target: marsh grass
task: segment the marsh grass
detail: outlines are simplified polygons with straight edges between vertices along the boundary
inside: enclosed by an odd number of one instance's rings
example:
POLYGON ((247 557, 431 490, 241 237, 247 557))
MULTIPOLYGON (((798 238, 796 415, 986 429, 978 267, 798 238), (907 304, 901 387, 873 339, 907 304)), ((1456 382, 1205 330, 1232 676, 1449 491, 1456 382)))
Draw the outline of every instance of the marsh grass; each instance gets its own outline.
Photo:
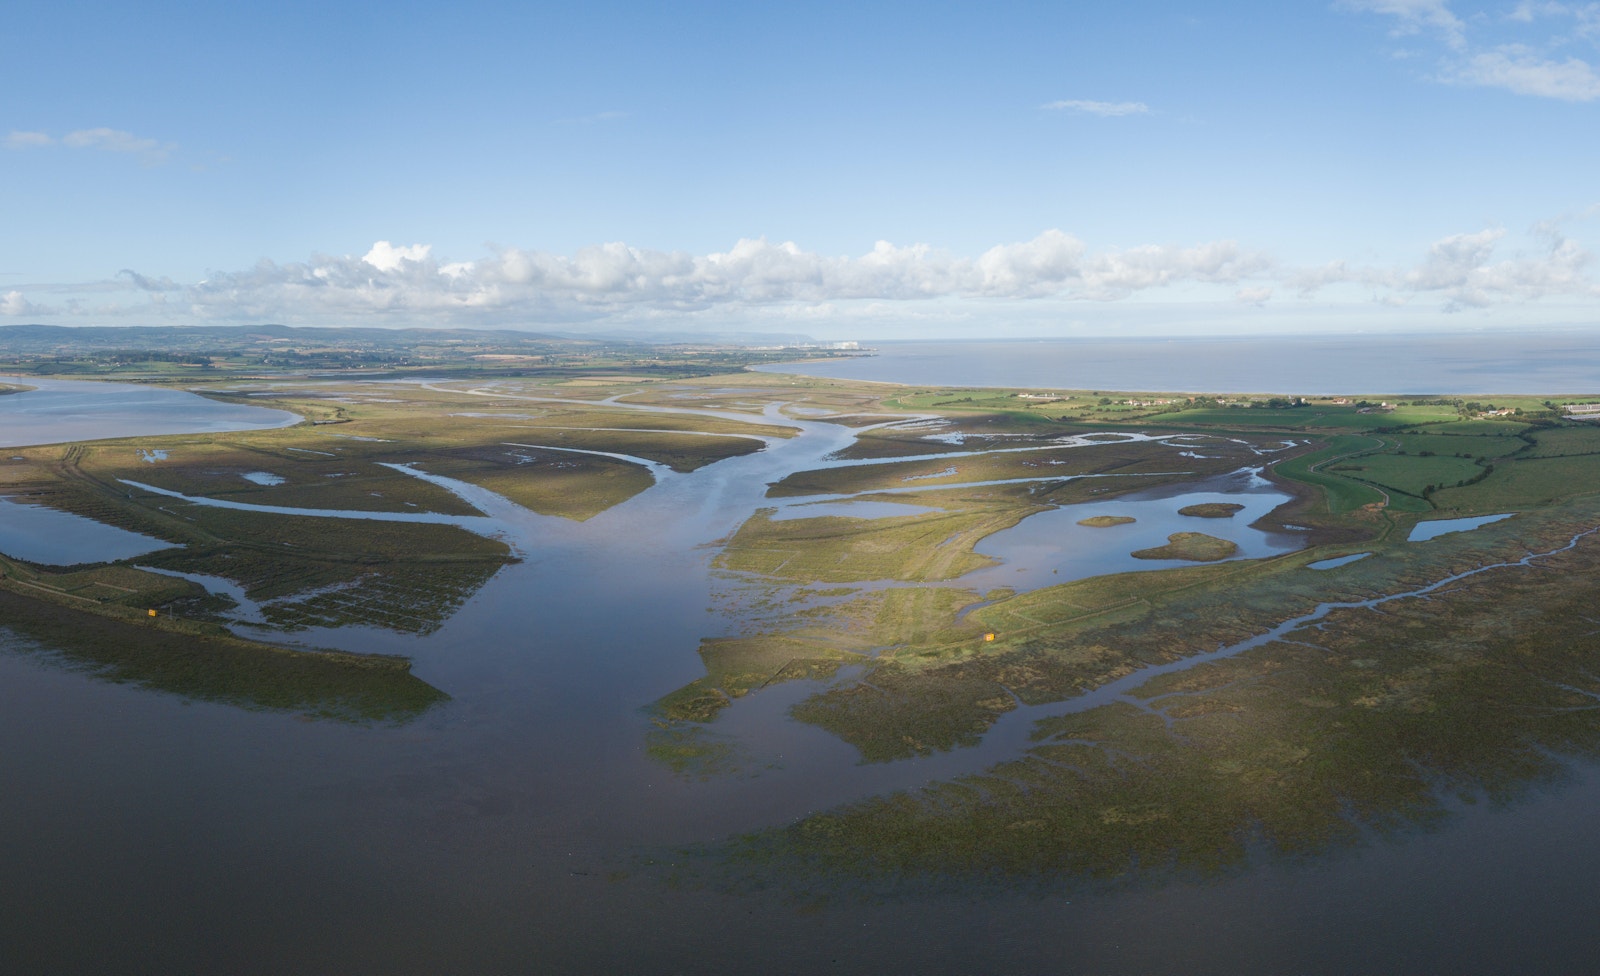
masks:
POLYGON ((0 587, 0 617, 6 630, 27 639, 25 644, 10 644, 48 654, 68 667, 84 670, 103 680, 130 684, 191 699, 223 703, 253 710, 280 711, 342 721, 399 723, 410 721, 448 696, 411 675, 404 659, 330 652, 308 652, 240 639, 221 632, 200 632, 162 620, 118 619, 26 596, 0 587))
POLYGON ((733 700, 771 684, 802 679, 813 680, 832 676, 842 664, 862 662, 863 656, 818 643, 785 636, 757 636, 748 638, 708 639, 701 644, 700 654, 707 671, 706 676, 658 700, 653 707, 664 719, 706 723, 733 700))
POLYGON ((1088 447, 1073 447, 1009 453, 989 453, 957 458, 938 458, 822 469, 794 473, 774 484, 767 494, 773 498, 820 494, 853 493, 890 489, 923 488, 946 484, 1038 477, 1119 474, 1150 474, 1180 472, 1195 477, 1236 469, 1250 454, 1240 444, 1218 449, 1204 458, 1181 457, 1172 447, 1150 442, 1120 442, 1088 447))
POLYGON ((1098 515, 1078 520, 1077 524, 1093 528, 1105 528, 1134 523, 1136 519, 1130 516, 1118 516, 1098 515))
MULTIPOLYGON (((1600 540, 1590 537, 1531 566, 1490 570, 1423 598, 1331 613, 1317 629, 1152 681, 1135 692, 1150 711, 1122 702, 1038 722, 1032 748, 984 774, 859 803, 736 840, 719 850, 727 867, 784 865, 798 885, 967 883, 979 879, 1035 880, 1226 872, 1247 860, 1251 847, 1294 856, 1356 842, 1371 831, 1400 831, 1440 823, 1454 798, 1510 801, 1562 775, 1566 759, 1600 757, 1599 647, 1588 609, 1600 595, 1600 540)), ((1600 507, 1590 503, 1552 512, 1519 527, 1440 547, 1398 547, 1330 572, 1329 593, 1316 593, 1289 559, 1219 591, 1200 586, 1164 602, 1145 619, 1107 624, 1063 644, 1039 642, 921 674, 875 672, 868 687, 836 688, 796 712, 858 743, 864 758, 898 758, 974 735, 1001 683, 1035 679, 1031 689, 1009 685, 1024 702, 1043 697, 1046 673, 1063 668, 1110 679, 1138 661, 1173 659, 1260 631, 1317 600, 1401 590, 1466 568, 1559 544, 1600 517, 1600 507)))
POLYGON ((1201 503, 1183 507, 1178 510, 1179 515, 1202 518, 1232 518, 1235 514, 1243 509, 1244 505, 1229 503, 1201 503))
POLYGON ((1013 525, 1042 506, 1019 508, 994 504, 957 511, 865 520, 828 516, 818 518, 775 521, 762 512, 746 521, 724 548, 716 563, 719 568, 777 578, 815 582, 849 582, 887 579, 917 581, 951 579, 993 562, 971 551, 973 545, 988 534, 1013 525))
POLYGON ((1231 541, 1196 532, 1179 532, 1168 535, 1168 543, 1163 546, 1137 550, 1130 554, 1135 558, 1153 560, 1169 560, 1176 559, 1194 562, 1211 562, 1225 559, 1238 552, 1238 546, 1231 541))
POLYGON ((651 473, 643 467, 623 461, 552 450, 498 445, 486 448, 464 449, 447 456, 435 455, 417 465, 421 470, 475 484, 494 492, 536 513, 584 521, 645 491, 655 483, 651 473))

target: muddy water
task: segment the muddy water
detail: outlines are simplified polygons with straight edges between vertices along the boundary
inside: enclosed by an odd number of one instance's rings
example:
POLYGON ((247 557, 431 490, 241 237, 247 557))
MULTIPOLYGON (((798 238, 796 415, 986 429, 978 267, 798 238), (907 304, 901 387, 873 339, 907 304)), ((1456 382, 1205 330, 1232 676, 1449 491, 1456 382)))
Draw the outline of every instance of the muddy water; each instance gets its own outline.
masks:
MULTIPOLYGON (((1074 972, 1349 972, 1378 960, 1449 961, 1449 972, 1499 972, 1534 958, 1496 952, 1493 930, 1552 964, 1587 949, 1558 911, 1500 910, 1488 890, 1569 896, 1575 872, 1600 870, 1600 855, 1571 806, 1600 792, 1591 778, 1532 807, 1550 814, 1517 859, 1464 856, 1479 844, 1522 835, 1522 813, 1471 809, 1451 836, 1429 838, 1426 858, 1402 849, 1363 851, 1297 872, 1274 866, 1221 882, 1094 894, 942 896, 799 906, 775 892, 722 893, 662 888, 658 869, 636 874, 630 856, 786 821, 849 796, 962 772, 977 753, 866 768, 826 734, 782 720, 784 707, 813 689, 781 685, 739 703, 715 727, 749 743, 742 774, 703 781, 674 777, 643 753, 651 723, 641 706, 703 673, 694 648, 732 624, 712 613, 719 587, 708 546, 764 504, 766 483, 820 463, 854 436, 850 430, 772 413, 751 419, 797 427, 799 436, 686 475, 658 471, 654 488, 583 524, 534 515, 488 493, 450 483, 485 513, 473 528, 501 533, 527 557, 499 573, 440 631, 423 638, 355 628, 301 634, 311 644, 411 655, 418 675, 454 697, 409 726, 366 728, 177 700, 51 668, 33 654, 0 655, 0 957, 19 972, 726 972, 758 966, 777 972, 1074 972), (1394 876, 1404 877, 1403 913, 1372 910, 1396 904, 1394 876)), ((1218 520, 1185 519, 1210 532, 1218 520)))

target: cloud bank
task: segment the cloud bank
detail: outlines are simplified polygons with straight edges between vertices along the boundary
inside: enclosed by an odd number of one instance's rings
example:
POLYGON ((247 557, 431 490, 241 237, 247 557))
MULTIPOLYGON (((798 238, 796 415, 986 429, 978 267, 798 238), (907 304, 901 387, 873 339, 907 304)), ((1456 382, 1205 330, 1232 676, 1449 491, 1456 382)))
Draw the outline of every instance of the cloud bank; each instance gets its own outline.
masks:
POLYGON ((1595 256, 1551 221, 1539 224, 1527 238, 1514 242, 1501 227, 1458 233, 1434 241, 1403 267, 1360 266, 1337 260, 1315 267, 1291 267, 1233 241, 1096 250, 1071 234, 1053 228, 1025 241, 996 245, 975 256, 960 256, 925 244, 899 245, 883 241, 859 256, 831 256, 760 238, 740 240, 727 250, 705 254, 654 250, 610 242, 567 254, 504 247, 471 261, 442 261, 429 245, 378 241, 361 256, 317 256, 298 262, 261 261, 249 269, 211 272, 203 281, 185 285, 162 275, 124 268, 114 279, 71 285, 22 285, 0 296, 0 318, 194 322, 250 322, 577 326, 587 323, 670 319, 681 323, 733 316, 827 318, 843 308, 871 308, 876 318, 914 317, 936 304, 978 314, 1020 302, 1042 304, 1201 301, 1235 308, 1352 300, 1393 306, 1417 303, 1454 311, 1560 298, 1592 301, 1600 296, 1595 256))

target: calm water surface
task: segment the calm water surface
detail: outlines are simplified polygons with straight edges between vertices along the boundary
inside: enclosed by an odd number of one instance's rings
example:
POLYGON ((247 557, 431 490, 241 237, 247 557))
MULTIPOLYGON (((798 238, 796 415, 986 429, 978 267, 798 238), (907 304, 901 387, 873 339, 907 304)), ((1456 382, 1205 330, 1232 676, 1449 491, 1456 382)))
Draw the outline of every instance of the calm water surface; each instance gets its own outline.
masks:
POLYGON ((1262 531, 1251 524, 1291 498, 1252 471, 1246 471, 1182 485, 1170 485, 1109 500, 1064 506, 1031 516, 1015 526, 980 540, 974 551, 1001 560, 999 565, 969 573, 957 582, 983 591, 1002 586, 1021 591, 1101 575, 1194 565, 1181 560, 1136 559, 1131 552, 1167 545, 1169 535, 1181 532, 1199 532, 1236 543, 1238 550, 1230 559, 1261 558, 1303 548, 1304 540, 1295 533, 1262 531), (1238 504, 1243 507, 1230 518, 1205 518, 1178 514, 1180 509, 1202 503, 1238 504), (1082 519, 1099 515, 1129 517, 1136 521, 1105 528, 1077 524, 1082 519))
MULTIPOLYGON (((816 686, 785 684, 741 700, 713 727, 741 734, 751 753, 742 774, 703 781, 675 776, 645 757, 649 702, 704 673, 696 651, 702 637, 732 632, 739 622, 713 612, 734 582, 711 572, 712 541, 732 531, 765 500, 765 485, 847 446, 854 431, 770 413, 759 421, 797 426, 798 436, 685 475, 658 468, 656 487, 582 524, 532 514, 488 493, 442 479, 485 513, 461 524, 501 534, 527 558, 503 570, 437 632, 424 638, 356 628, 300 634, 310 644, 410 655, 418 675, 454 699, 407 726, 370 728, 252 712, 95 682, 20 652, 0 655, 0 957, 21 973, 122 971, 247 973, 628 972, 937 972, 1344 973, 1366 970, 1496 973, 1588 959, 1587 928, 1572 921, 1578 906, 1591 906, 1600 859, 1588 812, 1600 797, 1600 777, 1585 769, 1512 807, 1463 807, 1450 828, 1400 844, 1382 841, 1300 865, 1270 860, 1221 880, 1099 892, 949 895, 798 905, 776 890, 729 894, 662 887, 657 872, 633 872, 630 856, 785 822, 845 799, 983 768, 1006 743, 884 766, 858 766, 852 749, 815 729, 782 720, 784 709, 816 686)), ((1294 543, 1243 535, 1271 494, 1243 473, 1232 481, 1150 495, 1127 527, 1083 530, 1099 540, 1142 525, 1162 534, 1168 523, 1272 547, 1294 543), (1198 499, 1246 504, 1231 521, 1172 515, 1198 499)), ((1072 514, 1115 514, 1142 501, 1125 497, 1072 514)), ((1027 557, 997 535, 996 550, 1013 570, 1027 557)))
POLYGON ((1315 570, 1329 570, 1358 561, 1372 554, 1367 552, 1363 552, 1311 562, 1307 564, 1307 568, 1315 570))
POLYGON ((85 517, 36 505, 24 504, 0 495, 0 554, 39 564, 57 566, 114 561, 172 547, 171 543, 95 521, 85 517))
POLYGON ((220 402, 182 391, 120 383, 54 380, 21 377, 8 378, 12 383, 36 388, 0 397, 0 448, 135 436, 236 431, 290 426, 301 419, 286 411, 220 402))
POLYGON ((1249 392, 1306 395, 1365 393, 1441 395, 1600 393, 1600 338, 1581 332, 1507 332, 1413 336, 1382 335, 1141 339, 1076 339, 920 342, 885 341, 872 343, 878 354, 856 358, 758 367, 762 371, 919 385, 978 386, 1126 391, 1249 392))
POLYGON ((1416 542, 1426 541, 1453 532, 1467 531, 1512 517, 1514 513, 1483 516, 1427 520, 1415 523, 1407 537, 1407 541, 1416 542))

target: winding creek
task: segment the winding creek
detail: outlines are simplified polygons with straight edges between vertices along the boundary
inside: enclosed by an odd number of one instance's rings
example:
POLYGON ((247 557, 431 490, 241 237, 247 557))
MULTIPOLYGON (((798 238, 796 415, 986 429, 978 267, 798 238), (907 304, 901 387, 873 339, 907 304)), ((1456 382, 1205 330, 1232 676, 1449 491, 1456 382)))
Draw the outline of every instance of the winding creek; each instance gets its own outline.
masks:
MULTIPOLYGON (((25 879, 31 894, 0 903, 18 924, 67 926, 72 918, 95 918, 72 951, 87 957, 137 939, 178 946, 173 967, 221 971, 241 956, 262 960, 262 971, 443 971, 443 940, 474 932, 475 967, 574 969, 620 960, 650 970, 687 947, 709 972, 777 945, 851 946, 855 969, 891 971, 898 960, 927 959, 926 972, 951 964, 928 952, 940 927, 982 919, 997 930, 1099 919, 1168 940, 1161 911, 1207 917, 1211 898, 1242 912, 1288 881, 1271 872, 1213 887, 1110 896, 1078 910, 1067 900, 826 908, 808 916, 785 908, 780 898, 685 891, 666 906, 656 885, 616 872, 619 858, 784 822, 857 798, 979 771, 1026 751, 1035 720, 1115 702, 1160 711, 1135 691, 1152 677, 1241 653, 1314 624, 1330 612, 1425 595, 1471 574, 1528 563, 1550 552, 1463 572, 1414 590, 1359 603, 1327 603, 1244 642, 1137 672, 1068 702, 1013 708, 972 748, 872 766, 832 735, 788 719, 787 709, 819 688, 814 681, 777 685, 734 702, 711 727, 745 750, 739 774, 702 779, 670 775, 643 748, 653 724, 643 706, 704 674, 695 650, 703 638, 735 631, 744 581, 712 570, 715 545, 761 508, 791 519, 816 514, 900 515, 841 494, 767 499, 767 486, 796 471, 868 463, 833 458, 862 431, 769 407, 759 413, 641 405, 613 398, 607 406, 792 428, 793 438, 759 436, 766 449, 683 474, 642 458, 603 454, 646 467, 654 486, 583 523, 534 513, 484 489, 401 463, 395 468, 453 491, 482 516, 304 510, 189 497, 130 481, 129 485, 191 503, 284 514, 453 524, 507 541, 523 560, 502 569, 436 632, 421 637, 362 627, 300 631, 297 644, 410 656, 416 674, 454 699, 403 728, 350 727, 157 696, 38 666, 25 655, 0 655, 0 735, 27 744, 25 761, 8 761, 0 819, 29 842, 5 847, 7 878, 25 879), (759 919, 711 922, 758 904, 759 919), (877 923, 878 943, 846 927, 877 923)), ((1296 550, 1298 539, 1249 527, 1285 497, 1246 468, 1229 476, 1045 512, 979 546, 1000 561, 951 585, 1020 589, 1165 563, 1127 562, 1127 552, 1185 526, 1178 507, 1227 499, 1245 511, 1198 527, 1239 543, 1241 559, 1296 550), (1087 514, 1132 515, 1134 524, 1091 530, 1075 523, 1087 514)), ((250 634, 261 612, 245 601, 236 629, 250 634)), ((1193 441, 1166 438, 1177 471, 1193 441)), ((115 436, 172 431, 128 420, 115 436)), ((480 389, 496 399, 554 400, 480 389)), ((188 577, 226 593, 225 580, 188 577)), ((951 461, 978 451, 927 456, 951 461)))

